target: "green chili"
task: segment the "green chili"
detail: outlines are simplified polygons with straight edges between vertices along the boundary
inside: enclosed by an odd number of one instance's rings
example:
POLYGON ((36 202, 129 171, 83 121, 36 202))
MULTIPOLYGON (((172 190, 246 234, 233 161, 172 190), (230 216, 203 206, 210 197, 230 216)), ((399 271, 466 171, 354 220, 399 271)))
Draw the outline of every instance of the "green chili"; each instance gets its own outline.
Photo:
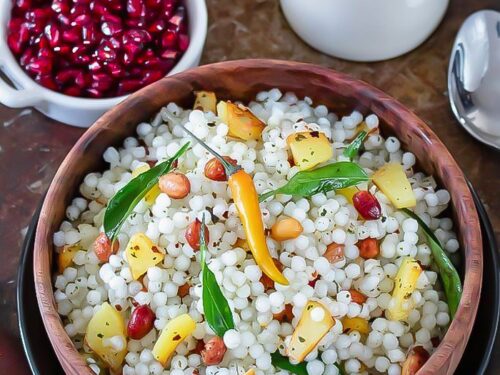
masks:
POLYGON ((451 318, 453 318, 458 308, 458 307, 462 293, 462 286, 460 278, 457 271, 445 252, 436 236, 428 226, 424 223, 422 219, 411 210, 404 208, 403 210, 407 215, 416 220, 426 236, 430 246, 433 258, 438 268, 440 277, 443 284, 445 293, 450 311, 451 318))
POLYGON ((357 154, 362 146, 363 142, 367 135, 367 131, 361 131, 347 147, 343 152, 343 155, 347 157, 352 160, 357 154))

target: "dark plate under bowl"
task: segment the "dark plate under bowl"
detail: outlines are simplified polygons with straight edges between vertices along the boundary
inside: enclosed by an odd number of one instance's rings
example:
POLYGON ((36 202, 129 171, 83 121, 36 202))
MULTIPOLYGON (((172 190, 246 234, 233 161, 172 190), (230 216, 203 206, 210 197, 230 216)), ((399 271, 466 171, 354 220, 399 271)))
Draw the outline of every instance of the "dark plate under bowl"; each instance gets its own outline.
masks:
MULTIPOLYGON (((480 302, 474 327, 464 354, 455 374, 468 375, 474 374, 481 375, 486 373, 495 344, 495 340, 500 317, 500 279, 498 263, 497 247, 493 230, 486 212, 476 192, 471 188, 480 219, 483 239, 484 259, 483 282, 480 302)), ((33 217, 24 242, 18 271, 17 290, 17 308, 19 329, 26 357, 33 374, 40 375, 56 375, 64 373, 53 350, 45 330, 38 308, 34 285, 33 270, 33 250, 36 227, 38 220, 40 208, 38 208, 33 217)))

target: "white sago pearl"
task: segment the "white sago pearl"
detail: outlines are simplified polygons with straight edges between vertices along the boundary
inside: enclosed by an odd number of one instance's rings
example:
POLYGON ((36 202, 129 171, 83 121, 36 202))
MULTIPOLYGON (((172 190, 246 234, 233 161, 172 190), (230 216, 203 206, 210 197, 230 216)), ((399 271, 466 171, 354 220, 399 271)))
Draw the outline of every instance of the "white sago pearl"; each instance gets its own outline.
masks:
POLYGON ((315 220, 314 224, 316 229, 317 230, 321 232, 325 231, 329 228, 330 224, 330 219, 326 217, 319 217, 315 220))
POLYGON ((332 241, 338 244, 342 244, 345 243, 346 238, 346 234, 344 230, 340 229, 337 228, 332 231, 332 241))
POLYGON ((396 247, 396 253, 400 256, 407 256, 410 254, 411 250, 411 245, 408 243, 404 241, 402 241, 398 243, 396 247))
POLYGON ((430 331, 436 326, 436 318, 434 315, 430 314, 424 314, 420 322, 422 327, 430 331))
POLYGON ((404 241, 412 245, 416 245, 417 244, 419 239, 417 234, 413 232, 407 232, 405 233, 404 234, 404 241))
POLYGON ((340 210, 336 213, 335 213, 334 217, 335 223, 339 226, 344 226, 348 223, 349 219, 349 215, 345 212, 340 210))
MULTIPOLYGON (((432 314, 432 315, 436 314, 438 310, 437 306, 434 302, 430 301, 428 301, 424 303, 422 311, 423 311, 423 314, 432 314)), ((425 298, 425 293, 424 296, 425 298)))
POLYGON ((320 361, 318 360, 315 360, 307 362, 306 369, 307 369, 307 373, 313 375, 323 374, 325 365, 320 361))
POLYGON ((255 265, 248 265, 247 267, 246 265, 244 272, 247 278, 251 281, 255 282, 259 280, 262 275, 262 271, 260 270, 259 266, 255 265))
POLYGON ((80 241, 81 237, 80 233, 75 230, 71 230, 65 233, 65 241, 68 245, 72 245, 80 241))
POLYGON ((252 358, 256 359, 263 355, 264 351, 264 349, 262 345, 258 343, 251 345, 249 349, 249 353, 252 358))
POLYGON ((244 285, 247 279, 244 273, 240 271, 234 271, 231 275, 231 280, 236 286, 240 287, 244 285))
POLYGON ((446 190, 443 189, 436 191, 436 193, 435 193, 438 199, 440 205, 448 204, 450 200, 450 193, 446 190))
POLYGON ((86 297, 86 299, 89 304, 90 305, 94 306, 100 304, 102 296, 100 292, 96 290, 92 290, 90 291, 89 291, 86 297))
POLYGON ((402 162, 405 167, 406 168, 410 168, 415 164, 416 160, 415 156, 413 153, 409 152, 404 152, 402 158, 402 162))
POLYGON ((293 256, 291 260, 291 266, 292 270, 296 272, 300 272, 305 271, 306 266, 306 262, 304 258, 300 256, 293 256))
POLYGON ((257 311, 262 312, 266 312, 270 310, 271 305, 269 299, 270 298, 266 295, 261 295, 257 297, 255 301, 255 307, 257 311))
POLYGON ((317 272, 322 275, 323 275, 331 271, 330 264, 328 260, 324 257, 318 257, 314 262, 314 267, 317 272))
POLYGON ((385 350, 389 351, 390 350, 396 349, 399 345, 399 343, 398 339, 394 334, 390 333, 386 333, 384 336, 384 339, 382 343, 384 346, 385 350))
POLYGON ((351 301, 351 295, 349 291, 342 291, 337 294, 337 301, 342 303, 349 304, 351 301))
POLYGON ((321 355, 321 358, 324 363, 328 365, 329 364, 334 364, 337 360, 337 352, 333 349, 327 349, 329 350, 325 350, 321 355))
POLYGON ((401 336, 399 340, 402 347, 408 348, 413 345, 414 342, 412 333, 408 332, 401 336))
POLYGON ((388 327, 391 332, 398 337, 403 335, 405 330, 404 326, 401 322, 397 321, 388 321, 388 327))
POLYGON ((438 325, 442 327, 447 326, 450 320, 450 317, 448 313, 446 312, 439 312, 436 316, 436 321, 438 325))
POLYGON ((380 332, 382 332, 386 330, 387 328, 387 320, 383 318, 377 318, 373 321, 372 326, 372 328, 380 332))
POLYGON ((367 339, 367 345, 372 348, 376 348, 380 346, 383 342, 384 335, 378 331, 374 330, 370 332, 367 339))
POLYGON ((405 354, 399 349, 395 349, 388 351, 387 354, 390 361, 394 363, 397 362, 403 362, 405 359, 405 354))
POLYGON ((359 250, 357 246, 355 245, 346 245, 344 249, 344 256, 349 259, 356 259, 359 255, 359 250))
POLYGON ((399 226, 399 223, 396 218, 392 217, 387 217, 386 224, 385 222, 387 234, 388 233, 393 233, 398 230, 399 226))
POLYGON ((175 268, 179 271, 187 271, 189 268, 191 264, 191 262, 189 258, 183 255, 181 255, 175 259, 174 264, 175 268))
POLYGON ((70 282, 72 282, 76 279, 77 275, 77 271, 75 268, 71 267, 67 267, 63 272, 63 276, 70 282))
POLYGON ((392 137, 388 137, 385 143, 385 147, 386 149, 389 153, 393 153, 397 152, 400 148, 400 143, 398 139, 394 137, 390 136, 392 137))
POLYGON ((322 321, 325 315, 325 313, 324 309, 319 307, 316 307, 311 310, 310 314, 313 321, 318 322, 322 321))
POLYGON ((377 357, 377 359, 375 361, 375 369, 380 372, 385 373, 389 367, 390 366, 390 362, 388 358, 386 357, 380 356, 382 357, 377 357))
POLYGON ((359 265, 355 263, 350 263, 352 264, 347 265, 345 269, 346 277, 352 279, 356 278, 360 275, 361 271, 361 270, 359 265))
POLYGON ((391 364, 388 369, 387 372, 388 375, 400 375, 401 373, 401 367, 397 364, 391 364))
POLYGON ((229 267, 235 265, 237 261, 237 256, 235 252, 230 250, 225 252, 221 255, 221 260, 224 265, 229 267))
POLYGON ((324 193, 320 193, 313 195, 311 198, 312 204, 318 207, 324 204, 327 200, 327 199, 324 193))
POLYGON ((446 250, 451 253, 455 253, 459 248, 459 242, 454 238, 452 238, 447 241, 445 245, 445 250, 446 250))
POLYGON ((305 306, 307 302, 307 298, 304 294, 299 292, 300 293, 295 294, 293 298, 293 303, 295 307, 300 307, 298 308, 305 306))
POLYGON ((379 120, 378 117, 374 114, 370 114, 365 118, 365 122, 368 128, 371 129, 377 128, 379 124, 379 120))
POLYGON ((236 349, 240 344, 241 340, 240 333, 234 329, 228 329, 224 335, 224 343, 228 349, 236 349))
POLYGON ((430 333, 427 329, 423 328, 420 328, 415 334, 415 338, 418 343, 424 344, 430 341, 431 337, 430 338, 430 333))
POLYGON ((259 369, 264 370, 269 370, 272 364, 271 357, 269 353, 263 353, 261 356, 256 359, 256 365, 259 369))
POLYGON ((425 201, 429 207, 434 207, 438 205, 439 204, 439 200, 436 194, 434 193, 427 193, 424 198, 425 200, 425 201))
POLYGON ((285 299, 282 293, 280 292, 274 292, 269 295, 269 299, 271 306, 278 307, 282 306, 284 303, 285 299))
POLYGON ((345 368, 346 372, 351 373, 356 373, 360 371, 361 366, 360 362, 356 359, 350 359, 345 362, 345 368))
POLYGON ((294 243, 297 249, 302 250, 306 250, 309 245, 309 239, 307 236, 301 235, 294 240, 294 243))

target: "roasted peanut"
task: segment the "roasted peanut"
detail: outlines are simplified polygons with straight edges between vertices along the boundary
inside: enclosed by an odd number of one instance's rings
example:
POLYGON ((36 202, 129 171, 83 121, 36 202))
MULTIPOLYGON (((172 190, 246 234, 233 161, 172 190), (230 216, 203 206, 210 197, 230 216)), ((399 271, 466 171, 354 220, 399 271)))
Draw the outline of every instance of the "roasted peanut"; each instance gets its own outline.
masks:
POLYGON ((222 338, 215 336, 205 343, 205 348, 201 351, 201 355, 204 365, 215 365, 219 364, 222 360, 226 351, 226 348, 222 338))
POLYGON ((325 257, 331 264, 336 263, 343 260, 344 258, 344 245, 340 244, 338 244, 334 242, 328 245, 326 250, 322 257, 325 257))
POLYGON ((93 247, 95 253, 98 259, 102 262, 107 262, 110 256, 118 251, 119 247, 118 240, 115 240, 112 244, 110 239, 106 235, 104 232, 101 232, 94 242, 93 247))
POLYGON ((178 287, 178 293, 177 293, 179 297, 183 298, 189 294, 190 286, 188 283, 186 283, 178 287))
MULTIPOLYGON (((194 250, 199 250, 200 248, 200 238, 201 222, 197 219, 194 220, 188 227, 186 230, 185 234, 185 238, 188 243, 193 249, 194 250)), ((205 227, 205 240, 208 245, 209 242, 209 233, 208 228, 205 227)))
POLYGON ((366 302, 367 298, 365 295, 354 289, 350 289, 349 291, 350 293, 352 302, 354 302, 360 304, 360 305, 366 302))
POLYGON ((359 254, 362 258, 367 259, 372 259, 376 258, 379 254, 380 250, 379 248, 379 244, 377 240, 373 238, 366 238, 366 239, 359 241, 358 241, 357 245, 359 249, 359 254))
POLYGON ((296 238, 303 232, 303 228, 299 221, 293 218, 284 218, 279 220, 271 227, 271 236, 274 240, 279 241, 284 241, 296 238))
MULTIPOLYGON (((223 165, 218 159, 214 157, 207 162, 204 169, 204 173, 206 177, 214 181, 227 181, 226 173, 223 165)), ((222 156, 226 161, 235 166, 237 165, 237 161, 227 156, 222 156)))
POLYGON ((418 371, 423 366, 430 356, 428 352, 421 346, 415 346, 410 350, 404 363, 403 363, 401 375, 415 375, 418 371))
POLYGON ((181 199, 185 197, 189 194, 191 188, 189 179, 183 173, 177 172, 170 172, 165 175, 161 176, 159 180, 159 186, 161 191, 166 194, 173 199, 181 199))

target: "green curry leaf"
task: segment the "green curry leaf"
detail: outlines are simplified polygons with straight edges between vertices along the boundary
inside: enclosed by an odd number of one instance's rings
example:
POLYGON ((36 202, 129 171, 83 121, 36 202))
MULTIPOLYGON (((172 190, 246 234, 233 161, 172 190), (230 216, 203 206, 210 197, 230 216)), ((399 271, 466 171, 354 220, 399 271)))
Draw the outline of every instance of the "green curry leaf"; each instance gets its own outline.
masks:
POLYGON ((274 190, 261 194, 258 200, 261 202, 276 194, 280 194, 295 195, 305 197, 309 197, 318 193, 325 193, 332 190, 340 189, 355 185, 368 180, 369 178, 365 171, 357 164, 352 162, 343 161, 326 165, 312 170, 305 171, 301 171, 296 174, 283 186, 274 190))
POLYGON ((363 143, 363 142, 367 135, 367 131, 361 131, 347 147, 343 152, 343 155, 347 157, 352 160, 357 154, 363 143))
POLYGON ((308 375, 307 369, 306 367, 306 363, 303 362, 298 364, 294 364, 290 363, 289 359, 278 352, 280 351, 277 351, 273 353, 272 352, 271 357, 273 366, 277 367, 290 372, 297 375, 308 375))
POLYGON ((174 162, 185 153, 189 146, 188 141, 174 156, 166 161, 161 163, 147 171, 134 178, 130 181, 112 197, 108 203, 104 216, 103 224, 106 235, 112 242, 115 239, 122 225, 128 217, 134 208, 139 202, 153 187, 158 181, 160 177, 170 171, 174 162))
POLYGON ((215 275, 206 264, 205 255, 207 248, 205 237, 205 221, 203 216, 202 224, 200 230, 200 244, 202 276, 202 293, 203 307, 206 321, 212 330, 220 337, 222 337, 226 331, 235 327, 232 313, 227 300, 224 296, 217 282, 215 275))

